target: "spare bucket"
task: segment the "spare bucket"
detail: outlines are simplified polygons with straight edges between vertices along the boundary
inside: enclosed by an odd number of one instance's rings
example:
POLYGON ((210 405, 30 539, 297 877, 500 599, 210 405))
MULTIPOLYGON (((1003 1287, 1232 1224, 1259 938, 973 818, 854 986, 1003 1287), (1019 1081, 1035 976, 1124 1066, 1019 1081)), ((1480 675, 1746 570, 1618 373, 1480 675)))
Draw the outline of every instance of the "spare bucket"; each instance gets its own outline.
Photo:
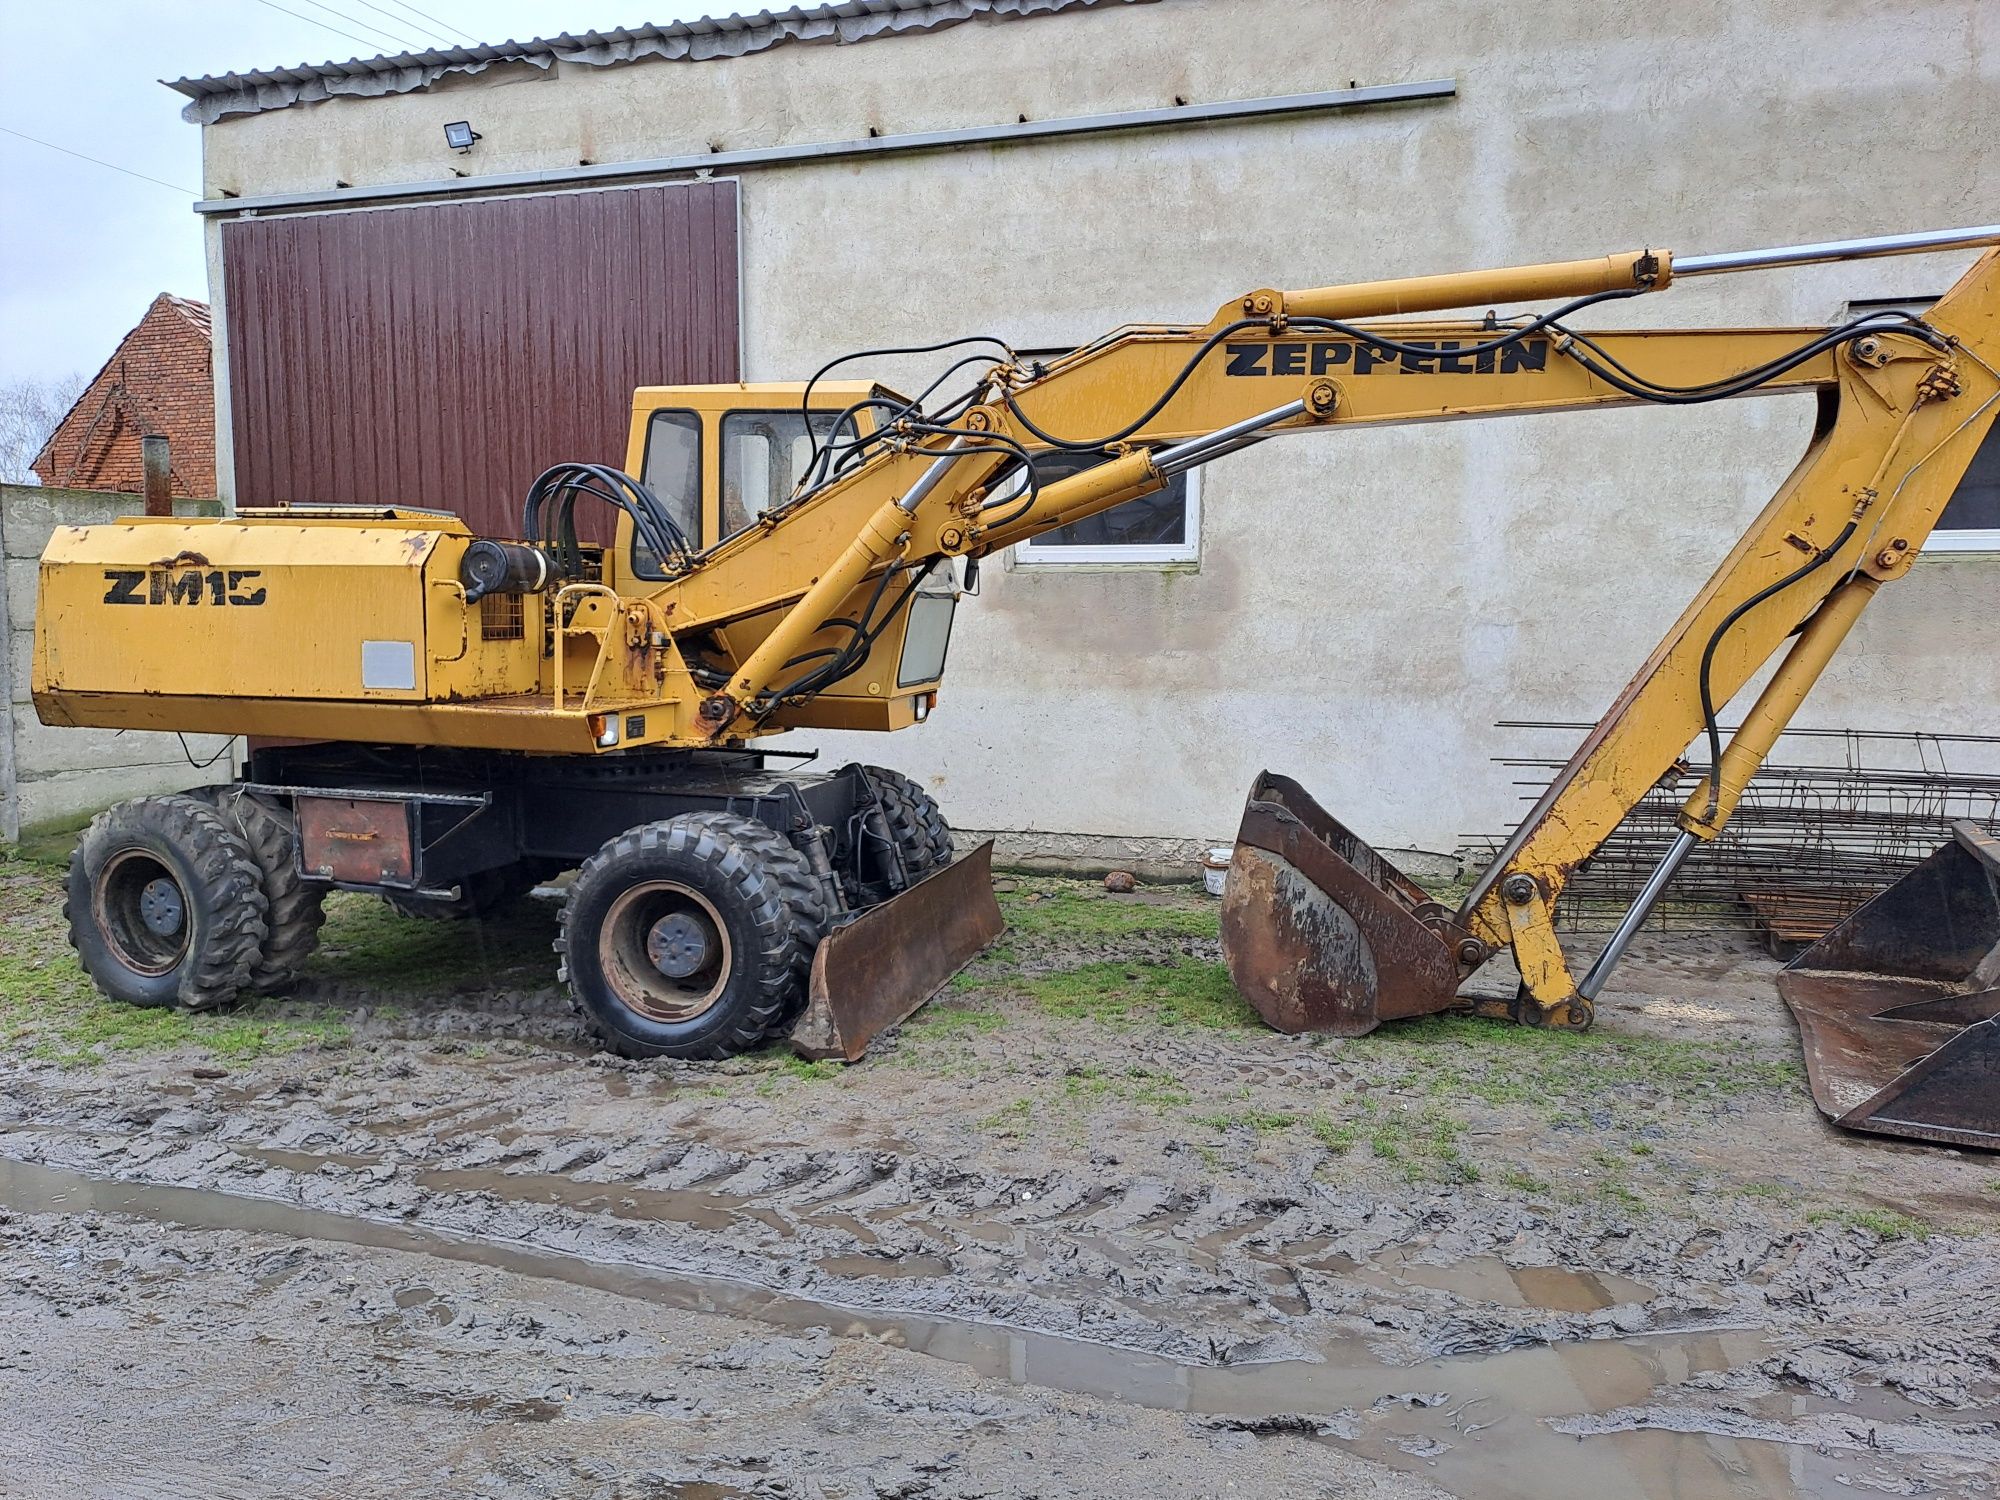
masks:
POLYGON ((1269 1024, 1280 1031, 1359 1036, 1388 1020, 1454 1009, 1461 975, 1456 951, 1467 935, 1456 926, 1452 911, 1434 900, 1383 856, 1324 811, 1295 781, 1265 771, 1250 790, 1225 886, 1221 922, 1224 957, 1237 989, 1269 1024))
POLYGON ((1975 823, 1958 822, 1951 841, 1807 949, 1779 975, 1778 990, 1799 1024, 1811 1091, 1820 1110, 1843 1128, 1960 1145, 2000 1148, 2000 840, 1975 823))

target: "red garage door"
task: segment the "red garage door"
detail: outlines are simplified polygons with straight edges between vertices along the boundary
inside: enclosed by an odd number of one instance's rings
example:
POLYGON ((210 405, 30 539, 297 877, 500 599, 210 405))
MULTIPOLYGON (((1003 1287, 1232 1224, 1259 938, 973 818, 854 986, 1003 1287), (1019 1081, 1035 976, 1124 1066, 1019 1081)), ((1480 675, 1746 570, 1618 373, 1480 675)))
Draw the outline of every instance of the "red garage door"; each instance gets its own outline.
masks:
POLYGON ((733 182, 696 183, 234 221, 223 227, 225 314, 237 502, 402 503, 454 510, 482 533, 513 536, 526 487, 549 463, 577 459, 622 465, 631 390, 645 384, 733 381, 739 378, 736 201, 733 182))

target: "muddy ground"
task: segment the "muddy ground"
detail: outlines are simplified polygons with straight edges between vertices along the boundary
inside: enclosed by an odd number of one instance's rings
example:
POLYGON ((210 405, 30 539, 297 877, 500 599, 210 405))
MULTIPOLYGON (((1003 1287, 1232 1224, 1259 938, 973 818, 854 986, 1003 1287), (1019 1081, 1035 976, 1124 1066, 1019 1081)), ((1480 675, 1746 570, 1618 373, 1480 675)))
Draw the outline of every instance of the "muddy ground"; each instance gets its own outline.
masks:
POLYGON ((24 859, 0 867, 0 1493, 9 1496, 1238 1496, 1991 1495, 2000 1484, 2000 1165, 1992 1157, 1838 1136, 1812 1111, 1769 959, 1733 938, 1642 939, 1584 1038, 1450 1020, 1393 1026, 1358 1042, 1283 1038, 1258 1027, 1218 964, 1215 904, 1185 887, 1111 898, 1091 885, 1022 876, 1002 894, 1011 932, 934 1006, 855 1068, 802 1064, 777 1051, 720 1065, 630 1064, 599 1053, 552 978, 553 903, 533 899, 484 928, 405 922, 363 897, 334 898, 323 950, 298 996, 211 1018, 131 1011, 94 999, 61 941, 57 869, 24 859))

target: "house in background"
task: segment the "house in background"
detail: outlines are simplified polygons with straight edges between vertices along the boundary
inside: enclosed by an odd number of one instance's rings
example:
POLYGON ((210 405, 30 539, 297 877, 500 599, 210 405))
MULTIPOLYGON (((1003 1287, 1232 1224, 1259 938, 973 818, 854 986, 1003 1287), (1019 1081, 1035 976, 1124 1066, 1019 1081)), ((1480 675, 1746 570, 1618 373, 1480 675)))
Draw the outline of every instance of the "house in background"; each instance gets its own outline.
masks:
POLYGON ((114 351, 30 465, 45 487, 136 493, 143 491, 141 437, 161 434, 169 439, 172 495, 181 499, 205 499, 216 495, 215 412, 210 309, 207 304, 161 293, 114 351))
POLYGON ((40 486, 0 484, 0 664, 0 841, 15 842, 25 829, 58 824, 127 797, 170 792, 226 777, 229 740, 200 735, 49 727, 40 723, 30 701, 29 670, 36 613, 38 559, 56 527, 112 523, 139 512, 144 485, 141 438, 156 435, 168 438, 172 497, 178 514, 216 514, 215 410, 210 309, 206 304, 161 293, 85 389, 31 463, 40 486))

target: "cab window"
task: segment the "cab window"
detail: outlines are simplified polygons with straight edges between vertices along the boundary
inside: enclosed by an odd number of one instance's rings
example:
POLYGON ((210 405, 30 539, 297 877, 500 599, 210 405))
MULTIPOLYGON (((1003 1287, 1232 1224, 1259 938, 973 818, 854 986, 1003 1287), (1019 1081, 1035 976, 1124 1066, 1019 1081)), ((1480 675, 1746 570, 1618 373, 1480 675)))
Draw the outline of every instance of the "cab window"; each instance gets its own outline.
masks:
MULTIPOLYGON (((700 504, 701 494, 701 421, 692 411, 662 410, 653 412, 648 423, 641 480, 654 493, 693 546, 701 546, 700 504)), ((659 578, 663 571, 653 551, 635 534, 632 550, 633 571, 639 576, 659 578)))
MULTIPOLYGON (((813 444, 808 435, 807 418, 797 410, 738 411, 725 414, 721 423, 721 536, 732 536, 787 500, 811 458, 813 444)), ((823 411, 811 413, 811 432, 822 445, 832 436, 839 412, 823 411)), ((853 435, 852 421, 842 426, 842 439, 853 435)))

